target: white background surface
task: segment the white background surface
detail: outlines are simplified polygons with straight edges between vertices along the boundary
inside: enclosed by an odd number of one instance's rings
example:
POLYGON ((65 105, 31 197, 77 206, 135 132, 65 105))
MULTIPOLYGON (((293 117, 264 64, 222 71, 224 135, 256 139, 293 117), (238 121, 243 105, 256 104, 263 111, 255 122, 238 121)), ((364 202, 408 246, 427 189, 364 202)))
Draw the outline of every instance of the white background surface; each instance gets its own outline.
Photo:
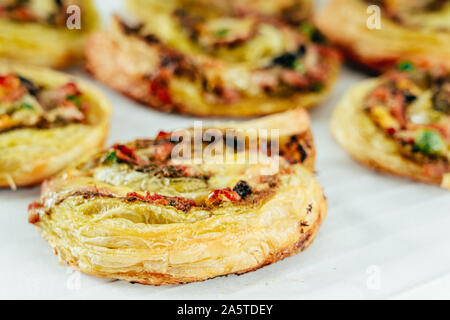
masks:
MULTIPOLYGON (((334 93, 327 103, 312 111, 313 128, 318 150, 318 178, 324 187, 329 203, 328 216, 313 245, 304 253, 246 275, 222 277, 204 282, 178 286, 153 287, 95 278, 87 275, 75 273, 60 264, 34 226, 27 224, 27 205, 39 198, 39 187, 16 191, 0 190, 0 298, 26 298, 171 299, 256 299, 260 298, 283 299, 339 298, 450 298, 450 193, 439 188, 375 173, 351 160, 332 139, 328 125, 333 108, 344 92, 353 84, 367 76, 345 68, 334 93)), ((115 109, 108 144, 156 134, 161 129, 169 129, 193 125, 194 119, 160 113, 136 104, 103 86, 97 84, 110 98, 115 109)), ((121 1, 97 1, 107 22, 110 12, 121 12, 121 1)), ((73 73, 88 78, 84 72, 76 69, 73 73)))

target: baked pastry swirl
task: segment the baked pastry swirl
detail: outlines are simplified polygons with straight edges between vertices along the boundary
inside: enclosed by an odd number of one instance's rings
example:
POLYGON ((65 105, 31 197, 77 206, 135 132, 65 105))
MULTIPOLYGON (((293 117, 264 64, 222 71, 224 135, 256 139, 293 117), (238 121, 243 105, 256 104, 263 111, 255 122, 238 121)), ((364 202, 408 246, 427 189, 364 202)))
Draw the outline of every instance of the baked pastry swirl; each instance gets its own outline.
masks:
POLYGON ((400 61, 407 60, 421 64, 425 62, 431 65, 441 65, 450 68, 450 2, 445 0, 380 0, 376 1, 364 0, 331 0, 323 11, 319 13, 315 20, 319 29, 333 42, 337 44, 347 55, 352 61, 377 71, 386 71, 400 61), (369 5, 378 5, 381 9, 381 19, 379 29, 370 29, 367 24, 373 21, 375 11, 368 11, 369 5))
POLYGON ((316 105, 327 96, 335 80, 340 60, 338 53, 323 43, 323 38, 308 22, 302 25, 303 32, 271 17, 250 11, 237 11, 204 4, 200 1, 128 1, 142 24, 129 25, 118 18, 114 19, 111 32, 94 34, 86 45, 87 68, 96 78, 117 90, 134 99, 157 109, 201 116, 231 116, 242 117, 268 114, 298 107, 310 107, 316 105))
POLYGON ((63 67, 78 61, 83 57, 83 45, 87 34, 97 29, 99 23, 99 19, 91 0, 2 0, 0 4, 0 57, 25 63, 53 67, 63 67), (72 28, 72 22, 80 22, 80 30, 68 28, 67 20, 72 28), (74 6, 80 9, 78 13, 73 10, 74 6), (79 21, 75 15, 79 13, 79 21))
POLYGON ((444 69, 436 68, 429 71, 405 62, 400 64, 397 70, 391 71, 379 78, 365 81, 355 87, 342 99, 333 116, 331 127, 334 135, 341 145, 357 160, 368 166, 379 170, 425 182, 439 184, 446 188, 450 188, 450 73, 444 69))
POLYGON ((311 244, 326 214, 326 202, 321 188, 312 175, 314 165, 315 151, 306 110, 297 110, 244 123, 231 123, 200 129, 200 136, 207 141, 214 141, 215 151, 208 156, 207 144, 200 142, 205 148, 200 162, 185 157, 190 149, 197 151, 195 129, 178 132, 192 133, 194 138, 190 140, 180 157, 173 156, 180 145, 173 140, 179 134, 162 132, 154 139, 141 140, 114 146, 82 161, 59 176, 44 184, 40 201, 29 206, 30 222, 34 223, 62 261, 92 275, 154 285, 183 283, 204 280, 218 276, 251 271, 302 251, 311 244), (250 146, 258 137, 262 162, 246 161, 256 154, 250 146), (279 138, 263 139, 258 130, 279 129, 279 138), (216 162, 224 156, 232 161, 216 162), (280 151, 275 154, 273 147, 277 147, 280 151))
POLYGON ((92 152, 103 145, 108 129, 110 109, 109 103, 104 96, 88 85, 67 75, 43 68, 0 63, 0 187, 7 187, 26 186, 38 183, 63 169, 72 161, 87 153, 92 152))

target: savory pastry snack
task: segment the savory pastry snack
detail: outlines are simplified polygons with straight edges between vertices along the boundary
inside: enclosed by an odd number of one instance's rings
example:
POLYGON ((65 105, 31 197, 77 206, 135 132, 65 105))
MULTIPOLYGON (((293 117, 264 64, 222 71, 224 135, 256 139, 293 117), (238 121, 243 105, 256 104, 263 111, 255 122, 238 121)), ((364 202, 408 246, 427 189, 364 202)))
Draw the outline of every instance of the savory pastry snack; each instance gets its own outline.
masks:
POLYGON ((57 173, 73 161, 86 154, 94 151, 102 146, 107 134, 110 110, 109 103, 104 96, 89 85, 64 74, 38 67, 0 63, 0 187, 8 187, 27 186, 35 184, 57 173))
POLYGON ((240 274, 251 271, 302 251, 311 244, 326 214, 327 206, 322 190, 312 174, 314 165, 315 151, 306 110, 297 110, 245 123, 234 123, 167 133, 162 131, 155 139, 138 140, 125 144, 118 144, 83 161, 44 185, 40 201, 29 206, 29 221, 37 226, 42 234, 63 262, 84 272, 97 276, 155 285, 185 283, 235 273, 240 274), (279 128, 279 139, 269 132, 279 128), (213 153, 211 145, 201 141, 214 141, 213 153), (201 149, 200 157, 192 156, 201 149), (250 161, 259 155, 259 161, 250 161), (177 142, 180 137, 184 148, 177 142), (259 148, 250 147, 254 142, 259 148), (264 137, 265 129, 270 133, 264 137))
POLYGON ((331 125, 332 132, 338 141, 355 159, 368 166, 375 169, 429 183, 440 184, 444 187, 450 189, 450 73, 443 68, 434 68, 429 71, 413 65, 407 62, 403 62, 398 66, 398 70, 391 71, 379 78, 364 81, 351 90, 342 100, 335 111, 331 125))
POLYGON ((91 0, 1 0, 0 5, 0 58, 9 59, 31 64, 53 67, 63 67, 78 61, 83 57, 83 46, 86 36, 97 28, 99 24, 99 18, 91 0), (80 29, 69 29, 68 24, 71 28, 80 21, 80 29), (76 18, 79 13, 79 20, 76 18))
POLYGON ((324 39, 311 24, 302 24, 303 33, 273 18, 249 11, 245 12, 221 9, 212 5, 202 5, 200 1, 129 1, 141 24, 130 25, 116 17, 110 32, 92 35, 86 47, 87 68, 96 78, 117 90, 134 99, 157 109, 201 116, 231 116, 242 117, 269 114, 299 107, 313 107, 327 96, 337 75, 340 58, 337 52, 323 43, 324 39))
POLYGON ((315 19, 318 27, 330 40, 338 45, 352 61, 377 71, 386 71, 400 61, 405 60, 438 65, 444 65, 450 69, 450 1, 440 0, 331 0, 324 9, 315 19), (377 5, 381 10, 380 28, 376 29, 376 11, 367 11, 370 5, 377 5))

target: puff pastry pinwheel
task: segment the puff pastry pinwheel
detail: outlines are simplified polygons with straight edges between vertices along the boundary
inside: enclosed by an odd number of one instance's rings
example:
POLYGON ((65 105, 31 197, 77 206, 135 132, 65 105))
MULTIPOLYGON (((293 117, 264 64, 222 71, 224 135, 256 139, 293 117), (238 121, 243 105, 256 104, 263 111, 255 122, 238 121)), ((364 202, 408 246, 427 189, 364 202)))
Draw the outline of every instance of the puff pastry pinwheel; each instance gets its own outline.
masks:
POLYGON ((179 143, 173 142, 179 134, 162 132, 154 139, 142 140, 116 145, 85 160, 45 184, 40 201, 29 205, 29 221, 38 227, 42 235, 65 263, 89 274, 145 284, 158 285, 193 282, 228 274, 242 274, 272 263, 301 251, 311 244, 326 214, 327 205, 321 188, 314 178, 311 171, 314 165, 315 151, 306 110, 297 110, 245 123, 220 125, 201 129, 185 130, 183 134, 191 132, 194 139, 182 140, 185 147, 181 157, 172 157, 179 152, 179 143), (201 141, 199 145, 205 147, 199 162, 186 156, 189 150, 198 150, 196 130, 205 141, 214 141, 214 152, 205 152, 211 145, 201 141), (257 155, 250 145, 258 140, 258 153, 263 161, 246 161, 257 155), (260 132, 279 128, 279 140, 271 134, 264 137, 260 132), (231 161, 223 160, 227 155, 231 161), (280 151, 276 154, 273 147, 280 151))
POLYGON ((322 43, 323 37, 309 24, 302 25, 303 33, 273 18, 252 12, 239 12, 217 9, 213 6, 200 5, 198 1, 180 1, 170 0, 163 3, 159 1, 129 1, 142 24, 132 26, 115 17, 110 33, 99 33, 91 36, 86 47, 87 68, 96 78, 128 96, 157 109, 201 116, 229 116, 242 117, 269 114, 299 107, 311 107, 323 100, 329 93, 339 68, 340 58, 336 51, 322 43))
POLYGON ((450 189, 450 73, 441 68, 435 68, 430 71, 414 66, 410 63, 401 63, 399 69, 390 71, 381 77, 364 81, 351 90, 342 100, 338 106, 333 117, 331 127, 335 137, 346 150, 356 159, 366 165, 375 169, 429 183, 440 184, 444 187, 450 189))
POLYGON ((84 41, 89 33, 97 29, 99 25, 99 18, 91 0, 1 0, 0 5, 0 58, 13 60, 24 63, 52 67, 63 67, 79 61, 83 56, 84 41))
POLYGON ((107 135, 110 110, 109 102, 98 92, 89 85, 64 74, 39 67, 0 63, 0 187, 12 187, 33 185, 57 173, 73 161, 86 154, 100 149, 107 135))
POLYGON ((365 66, 372 70, 384 72, 393 67, 400 61, 406 60, 433 65, 443 65, 450 69, 450 1, 440 0, 380 0, 376 1, 366 0, 331 0, 324 9, 315 19, 318 27, 328 38, 342 48, 352 62, 365 66), (379 10, 375 9, 374 5, 378 6, 379 10))

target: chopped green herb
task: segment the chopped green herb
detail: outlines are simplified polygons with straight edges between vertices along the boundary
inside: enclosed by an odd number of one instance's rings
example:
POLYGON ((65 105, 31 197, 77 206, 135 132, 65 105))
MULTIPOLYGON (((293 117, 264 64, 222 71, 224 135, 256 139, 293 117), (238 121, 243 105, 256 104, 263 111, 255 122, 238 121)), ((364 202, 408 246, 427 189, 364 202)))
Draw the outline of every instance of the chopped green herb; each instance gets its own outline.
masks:
POLYGON ((300 61, 296 60, 297 61, 294 61, 292 68, 293 69, 299 73, 303 75, 306 74, 306 69, 304 65, 300 61))
POLYGON ((117 154, 116 156, 116 151, 114 151, 112 152, 105 157, 103 162, 112 163, 117 163, 118 161, 117 154))
POLYGON ((303 34, 307 35, 311 40, 316 32, 316 28, 311 24, 305 22, 300 25, 300 30, 303 34))
POLYGON ((74 102, 78 109, 81 109, 82 105, 81 100, 79 97, 72 95, 70 95, 66 97, 66 99, 74 102))
POLYGON ((21 110, 34 110, 33 106, 31 104, 27 103, 23 103, 23 105, 22 103, 18 109, 21 110))
POLYGON ((410 72, 414 71, 414 64, 410 62, 406 61, 405 61, 398 63, 397 69, 403 72, 410 72))
POLYGON ((223 37, 227 35, 229 31, 230 30, 223 28, 225 29, 220 29, 215 32, 215 35, 218 37, 223 37))
POLYGON ((415 142, 415 148, 419 151, 425 154, 430 155, 438 155, 444 153, 447 147, 443 139, 440 134, 433 130, 426 130, 420 131, 416 137, 415 142))
POLYGON ((298 57, 294 54, 289 52, 286 52, 281 55, 273 59, 272 63, 276 65, 279 65, 285 68, 293 69, 294 68, 294 64, 297 58, 298 57))

